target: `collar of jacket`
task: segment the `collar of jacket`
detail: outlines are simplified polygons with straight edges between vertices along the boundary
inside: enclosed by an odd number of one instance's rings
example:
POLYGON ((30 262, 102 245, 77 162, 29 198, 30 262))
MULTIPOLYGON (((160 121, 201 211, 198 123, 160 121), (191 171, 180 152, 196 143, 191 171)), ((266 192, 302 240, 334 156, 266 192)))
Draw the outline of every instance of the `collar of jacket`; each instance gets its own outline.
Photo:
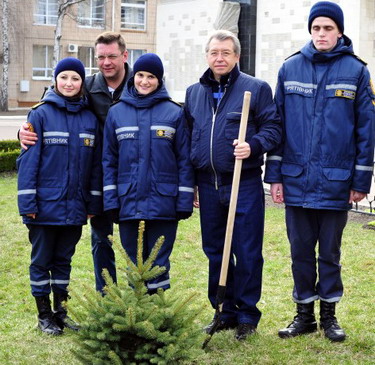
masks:
POLYGON ((148 108, 162 101, 170 100, 170 97, 165 87, 164 83, 161 84, 159 88, 152 93, 145 96, 138 94, 134 86, 134 78, 132 77, 126 85, 122 94, 120 100, 126 103, 131 105, 136 108, 148 108))
POLYGON ((352 41, 347 36, 343 35, 338 41, 334 49, 328 52, 321 52, 317 50, 314 46, 312 41, 310 41, 301 49, 301 53, 313 63, 321 63, 328 62, 336 57, 341 56, 347 54, 354 55, 352 41))
POLYGON ((86 102, 83 98, 79 98, 77 99, 64 97, 57 94, 54 89, 50 88, 52 89, 48 92, 47 92, 45 96, 42 100, 43 102, 53 104, 58 108, 63 109, 65 109, 70 112, 75 113, 87 107, 87 103, 86 102))
MULTIPOLYGON (((215 82, 219 84, 212 76, 212 72, 210 68, 208 68, 205 72, 200 79, 200 83, 204 86, 208 87, 212 87, 215 82)), ((240 72, 237 64, 236 64, 229 74, 229 77, 226 75, 221 76, 221 79, 226 78, 228 77, 228 81, 223 85, 226 88, 231 86, 239 76, 240 72)))
MULTIPOLYGON (((92 93, 102 93, 103 91, 109 94, 110 95, 107 84, 103 75, 100 71, 99 72, 93 75, 92 80, 94 80, 90 82, 90 77, 86 78, 88 85, 91 83, 91 87, 89 87, 89 92, 92 93)), ((124 64, 125 72, 125 82, 121 84, 122 86, 128 82, 128 81, 133 74, 133 70, 131 68, 127 63, 124 64)))

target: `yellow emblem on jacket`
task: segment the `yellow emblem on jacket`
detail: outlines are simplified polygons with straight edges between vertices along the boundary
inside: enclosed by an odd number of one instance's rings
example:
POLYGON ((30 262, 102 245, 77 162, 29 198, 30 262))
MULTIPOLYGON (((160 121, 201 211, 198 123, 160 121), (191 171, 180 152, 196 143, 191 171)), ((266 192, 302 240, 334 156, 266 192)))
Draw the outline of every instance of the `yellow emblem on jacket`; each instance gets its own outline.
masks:
POLYGON ((32 123, 28 122, 27 123, 29 133, 30 132, 34 132, 35 131, 33 126, 32 123))
POLYGON ((375 88, 374 84, 370 78, 370 85, 374 98, 372 100, 373 105, 375 106, 375 88))

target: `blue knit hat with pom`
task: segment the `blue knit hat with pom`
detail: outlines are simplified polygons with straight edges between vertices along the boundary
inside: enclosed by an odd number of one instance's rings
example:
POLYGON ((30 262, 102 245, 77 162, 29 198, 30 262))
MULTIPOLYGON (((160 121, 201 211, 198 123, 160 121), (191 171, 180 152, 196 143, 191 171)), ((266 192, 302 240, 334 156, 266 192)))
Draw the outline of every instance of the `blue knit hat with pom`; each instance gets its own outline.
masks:
POLYGON ((164 68, 161 60, 156 54, 152 53, 146 53, 139 57, 135 63, 133 67, 133 71, 135 75, 138 71, 143 71, 151 73, 151 74, 155 75, 159 82, 159 84, 162 80, 164 73, 164 68))
POLYGON ((54 72, 54 78, 56 79, 59 73, 63 72, 64 71, 74 71, 78 73, 84 82, 85 78, 85 69, 83 64, 79 59, 71 57, 67 57, 58 62, 54 72))
POLYGON ((343 12, 339 5, 335 3, 328 1, 320 1, 313 5, 310 11, 308 22, 308 30, 311 34, 311 28, 313 20, 318 17, 327 17, 333 20, 336 24, 341 34, 344 32, 344 17, 343 12))

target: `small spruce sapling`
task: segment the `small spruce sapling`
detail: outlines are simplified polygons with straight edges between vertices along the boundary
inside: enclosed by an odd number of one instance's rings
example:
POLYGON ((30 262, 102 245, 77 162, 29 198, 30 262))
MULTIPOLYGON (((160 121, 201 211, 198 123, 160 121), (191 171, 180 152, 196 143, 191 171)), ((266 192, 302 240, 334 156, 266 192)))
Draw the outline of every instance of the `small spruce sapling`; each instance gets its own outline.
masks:
POLYGON ((76 320, 80 322, 81 328, 74 339, 76 346, 72 352, 79 361, 84 364, 176 364, 186 360, 192 359, 201 354, 202 331, 194 321, 203 308, 199 308, 191 306, 196 293, 189 294, 185 299, 181 301, 181 293, 175 292, 172 288, 167 295, 159 288, 156 294, 149 295, 145 283, 165 272, 165 267, 152 266, 164 241, 163 236, 158 239, 149 257, 143 263, 143 244, 144 222, 140 222, 137 251, 137 264, 134 264, 123 248, 114 241, 114 246, 119 250, 126 263, 126 269, 118 270, 125 274, 125 283, 114 284, 108 272, 104 271, 103 275, 106 282, 104 297, 86 284, 81 291, 76 289, 72 291, 77 299, 80 310, 68 307, 76 320))

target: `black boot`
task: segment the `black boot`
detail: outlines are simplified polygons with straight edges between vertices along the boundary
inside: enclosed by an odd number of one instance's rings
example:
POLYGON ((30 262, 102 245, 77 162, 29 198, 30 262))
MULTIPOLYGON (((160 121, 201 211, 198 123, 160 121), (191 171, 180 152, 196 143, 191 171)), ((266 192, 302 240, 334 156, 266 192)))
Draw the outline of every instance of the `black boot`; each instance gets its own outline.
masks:
POLYGON ((49 295, 36 297, 35 298, 38 311, 38 326, 41 331, 50 335, 61 335, 63 332, 60 327, 56 324, 51 307, 50 298, 49 300, 49 295))
POLYGON ((289 324, 286 328, 279 330, 278 335, 282 338, 286 338, 293 337, 304 334, 315 332, 317 329, 317 324, 315 319, 314 310, 314 302, 303 304, 297 303, 297 314, 294 318, 293 322, 289 324))
POLYGON ((55 293, 54 291, 54 317, 57 324, 61 329, 62 331, 65 327, 78 332, 79 328, 79 325, 72 320, 67 314, 67 310, 64 305, 63 303, 67 301, 68 299, 68 294, 66 293, 55 293))
POLYGON ((339 325, 335 316, 335 303, 331 303, 323 301, 320 301, 320 326, 324 331, 325 336, 329 339, 334 342, 340 342, 345 340, 346 336, 345 332, 339 325))

